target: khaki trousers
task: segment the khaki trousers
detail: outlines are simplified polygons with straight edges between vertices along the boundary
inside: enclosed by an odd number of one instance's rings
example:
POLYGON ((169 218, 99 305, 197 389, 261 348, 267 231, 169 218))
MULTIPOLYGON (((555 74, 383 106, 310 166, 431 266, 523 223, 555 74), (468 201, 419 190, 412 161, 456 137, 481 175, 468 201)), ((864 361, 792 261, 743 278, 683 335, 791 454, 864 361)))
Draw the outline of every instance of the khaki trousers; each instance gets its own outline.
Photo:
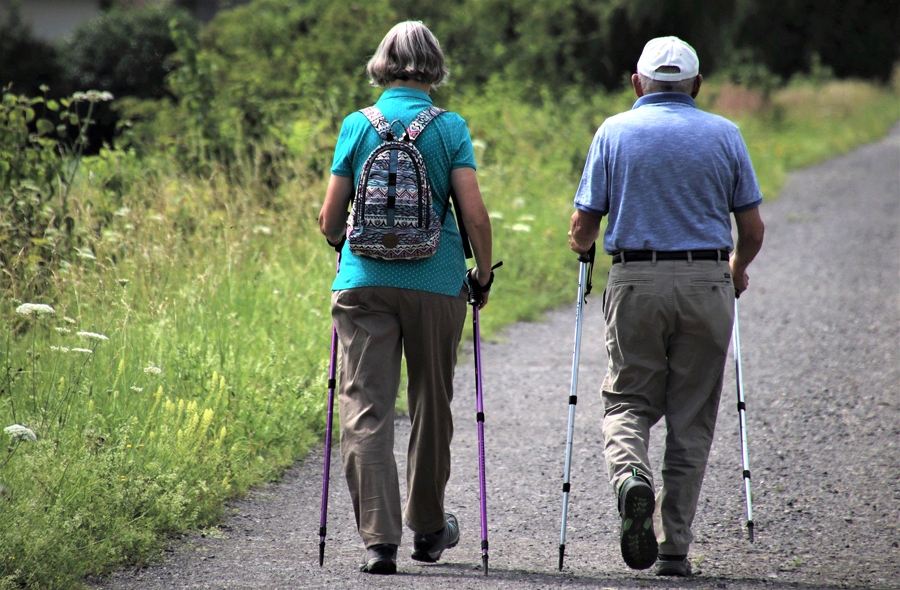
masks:
POLYGON ((367 547, 380 543, 401 544, 401 504, 397 469, 394 457, 394 408, 400 382, 402 352, 407 362, 409 411, 412 426, 408 449, 407 478, 407 500, 402 520, 416 533, 432 533, 444 528, 444 493, 451 467, 450 447, 453 431, 451 406, 457 350, 466 316, 465 290, 458 297, 387 287, 365 287, 338 291, 332 294, 332 313, 341 346, 339 409, 341 429, 341 453, 359 533, 367 547))
POLYGON ((629 262, 612 265, 603 301, 609 366, 602 388, 604 411, 603 431, 608 475, 615 490, 634 472, 653 482, 648 455, 650 428, 664 416, 667 429, 661 486, 657 495, 654 525, 661 554, 686 555, 693 539, 691 529, 713 437, 733 319, 734 290, 727 261, 683 261, 629 262))

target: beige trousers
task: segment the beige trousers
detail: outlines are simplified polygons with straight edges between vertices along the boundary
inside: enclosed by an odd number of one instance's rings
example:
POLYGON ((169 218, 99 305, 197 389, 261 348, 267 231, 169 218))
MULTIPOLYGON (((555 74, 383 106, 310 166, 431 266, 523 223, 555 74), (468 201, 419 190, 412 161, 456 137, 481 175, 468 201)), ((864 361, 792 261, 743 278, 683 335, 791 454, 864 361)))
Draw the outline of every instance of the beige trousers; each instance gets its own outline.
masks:
POLYGON ((647 261, 612 265, 603 299, 609 367, 603 386, 605 456, 610 480, 616 490, 626 478, 636 472, 653 482, 648 455, 650 428, 664 416, 667 429, 661 486, 657 495, 654 525, 661 554, 686 555, 693 539, 691 529, 713 437, 733 319, 734 290, 727 261, 647 261))
POLYGON ((359 533, 367 547, 380 543, 401 544, 401 504, 397 469, 394 457, 394 409, 401 376, 401 354, 406 356, 409 411, 412 427, 408 449, 407 476, 407 501, 402 516, 408 527, 416 533, 432 533, 444 527, 444 493, 451 467, 450 447, 453 431, 451 406, 457 350, 466 316, 465 290, 456 297, 389 287, 366 287, 337 291, 332 294, 332 313, 341 346, 339 409, 341 429, 341 453, 359 533))

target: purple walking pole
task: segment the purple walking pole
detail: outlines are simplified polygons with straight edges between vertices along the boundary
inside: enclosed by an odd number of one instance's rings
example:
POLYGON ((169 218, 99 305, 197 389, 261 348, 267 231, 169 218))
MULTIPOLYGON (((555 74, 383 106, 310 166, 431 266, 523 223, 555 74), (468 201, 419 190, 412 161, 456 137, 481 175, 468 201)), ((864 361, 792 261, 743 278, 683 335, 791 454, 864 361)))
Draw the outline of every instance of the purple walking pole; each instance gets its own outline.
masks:
POLYGON ((481 532, 481 543, 482 559, 484 574, 488 575, 488 543, 486 497, 485 449, 484 448, 484 415, 482 387, 479 312, 477 304, 473 304, 473 329, 474 351, 476 383, 477 422, 478 436, 479 466, 480 512, 481 532))
MULTIPOLYGON (((338 342, 336 328, 333 323, 332 328, 331 352, 330 357, 328 383, 327 416, 325 446, 324 468, 319 535, 320 539, 319 546, 319 566, 323 566, 324 558, 329 484, 332 438, 332 430, 334 399, 334 394, 336 386, 337 346, 338 342)), ((336 272, 340 270, 340 254, 337 255, 336 272)))
MULTIPOLYGON (((476 384, 477 426, 478 431, 479 463, 480 515, 481 525, 481 545, 483 569, 485 575, 488 575, 488 543, 486 493, 485 457, 484 442, 484 416, 482 384, 479 311, 482 300, 482 292, 480 286, 472 274, 473 269, 468 272, 469 286, 469 302, 473 310, 473 331, 474 357, 476 384)), ((492 266, 492 271, 502 265, 502 261, 492 266)), ((492 272, 491 282, 494 277, 492 272)))

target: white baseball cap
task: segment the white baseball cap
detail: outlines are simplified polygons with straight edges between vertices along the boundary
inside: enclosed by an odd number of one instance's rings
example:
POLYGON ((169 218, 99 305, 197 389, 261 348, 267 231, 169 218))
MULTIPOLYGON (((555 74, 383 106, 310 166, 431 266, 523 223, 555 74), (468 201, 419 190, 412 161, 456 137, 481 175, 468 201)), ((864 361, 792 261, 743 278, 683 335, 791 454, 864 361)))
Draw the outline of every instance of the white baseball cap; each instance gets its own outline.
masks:
POLYGON ((645 46, 637 64, 637 72, 653 80, 675 82, 695 77, 699 74, 699 60, 695 51, 689 44, 674 36, 653 38, 645 46), (679 68, 679 72, 665 73, 655 71, 662 66, 673 66, 679 68))

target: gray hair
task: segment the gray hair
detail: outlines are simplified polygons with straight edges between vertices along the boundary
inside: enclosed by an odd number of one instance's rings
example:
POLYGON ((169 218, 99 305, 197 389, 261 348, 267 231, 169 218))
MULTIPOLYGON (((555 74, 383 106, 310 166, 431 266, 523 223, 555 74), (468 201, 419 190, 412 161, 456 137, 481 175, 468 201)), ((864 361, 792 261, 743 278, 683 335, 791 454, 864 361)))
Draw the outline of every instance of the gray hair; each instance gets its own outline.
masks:
MULTIPOLYGON (((693 90, 696 77, 692 77, 684 80, 676 81, 666 81, 654 80, 642 74, 638 73, 641 86, 644 94, 650 94, 662 92, 678 92, 687 94, 691 94, 693 90)), ((656 71, 660 73, 678 73, 680 70, 675 66, 660 66, 656 71)))
POLYGON ((429 29, 420 21, 405 21, 396 25, 388 32, 367 64, 366 73, 372 86, 383 87, 396 80, 414 80, 430 84, 433 89, 445 81, 449 74, 443 53, 437 40, 429 29))

